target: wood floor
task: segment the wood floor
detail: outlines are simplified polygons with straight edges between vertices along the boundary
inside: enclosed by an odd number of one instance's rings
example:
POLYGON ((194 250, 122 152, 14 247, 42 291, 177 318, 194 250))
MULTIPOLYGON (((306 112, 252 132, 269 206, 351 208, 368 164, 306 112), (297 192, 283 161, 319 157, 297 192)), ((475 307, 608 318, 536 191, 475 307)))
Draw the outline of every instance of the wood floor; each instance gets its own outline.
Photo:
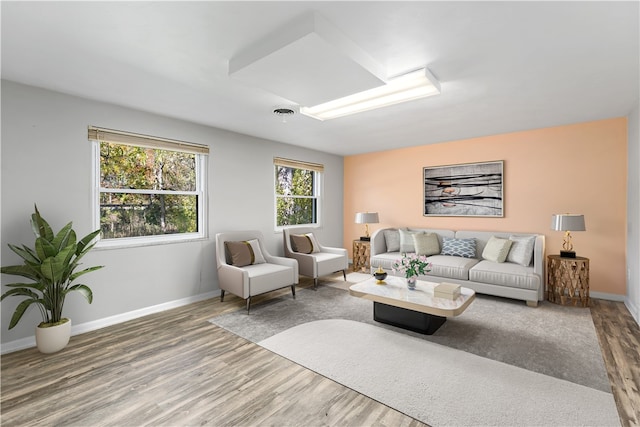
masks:
MULTIPOLYGON (((1 426, 181 426, 185 425, 248 426, 259 425, 290 426, 420 426, 424 424, 209 323, 208 319, 226 312, 244 308, 244 301, 230 295, 221 304, 217 298, 197 303, 72 337, 67 349, 52 355, 43 355, 33 348, 4 355, 1 360, 1 426)), ((640 426, 640 330, 622 303, 594 300, 591 309, 623 426, 640 426)), ((262 299, 291 293, 285 289, 254 300, 255 305, 262 299)), ((310 280, 301 286, 312 286, 310 280)))

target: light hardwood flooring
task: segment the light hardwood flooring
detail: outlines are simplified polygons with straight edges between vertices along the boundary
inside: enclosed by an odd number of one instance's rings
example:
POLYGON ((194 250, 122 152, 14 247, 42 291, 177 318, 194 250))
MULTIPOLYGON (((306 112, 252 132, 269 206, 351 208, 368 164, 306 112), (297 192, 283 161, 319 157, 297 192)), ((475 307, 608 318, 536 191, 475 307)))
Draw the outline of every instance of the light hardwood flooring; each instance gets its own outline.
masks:
MULTIPOLYGON (((1 422, 3 426, 140 426, 177 426, 190 425, 239 426, 262 425, 287 426, 424 426, 420 422, 277 355, 208 322, 211 317, 244 307, 244 301, 229 294, 222 304, 215 298, 72 337, 66 350, 50 355, 43 355, 35 349, 28 349, 1 356, 1 422)), ((593 301, 591 309, 623 426, 640 426, 640 331, 623 304, 605 301, 593 301)), ((291 294, 287 289, 256 298, 253 304, 278 295, 291 294)), ((312 281, 302 281, 302 286, 312 286, 312 281)))

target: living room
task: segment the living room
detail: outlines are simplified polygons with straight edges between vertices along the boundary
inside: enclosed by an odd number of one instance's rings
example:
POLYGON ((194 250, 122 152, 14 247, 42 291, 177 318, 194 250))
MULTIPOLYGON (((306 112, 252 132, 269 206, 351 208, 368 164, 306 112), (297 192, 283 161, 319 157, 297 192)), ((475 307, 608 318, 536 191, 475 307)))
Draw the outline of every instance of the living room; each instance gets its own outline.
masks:
MULTIPOLYGON (((383 116, 356 114, 345 128, 321 134, 327 143, 316 143, 318 126, 332 122, 316 122, 298 113, 284 120, 271 112, 274 98, 267 98, 268 116, 255 122, 283 138, 260 136, 238 131, 261 102, 246 111, 230 103, 228 109, 201 108, 207 93, 189 92, 192 101, 186 102, 181 93, 203 77, 184 60, 184 77, 179 81, 166 81, 171 68, 158 55, 159 73, 151 60, 134 81, 118 86, 121 69, 132 66, 128 57, 111 63, 106 52, 117 52, 124 39, 102 47, 106 56, 92 59, 93 74, 78 75, 54 60, 65 49, 48 51, 15 28, 23 25, 40 44, 48 28, 34 29, 41 20, 60 21, 60 27, 78 29, 62 17, 69 10, 56 8, 56 2, 19 6, 17 2, 2 2, 2 252, 3 266, 16 260, 7 243, 27 243, 32 237, 29 221, 34 202, 56 229, 72 219, 75 228, 85 233, 94 229, 93 147, 86 134, 90 125, 207 145, 207 238, 177 243, 97 248, 85 257, 84 264, 106 266, 86 277, 95 295, 91 305, 78 295, 70 295, 64 312, 73 320, 73 338, 140 317, 218 297, 219 291, 215 260, 215 233, 228 230, 255 229, 263 232, 269 252, 282 255, 282 232, 274 227, 274 157, 323 164, 322 217, 316 233, 324 244, 348 248, 364 233, 363 225, 353 222, 356 212, 378 212, 380 220, 369 228, 412 227, 539 233, 546 236, 546 254, 559 253, 564 233, 550 229, 551 215, 568 212, 585 215, 586 231, 572 233, 576 254, 590 258, 590 297, 623 303, 636 322, 640 322, 640 120, 637 77, 627 90, 613 93, 636 100, 623 108, 599 93, 583 99, 588 113, 569 115, 550 121, 543 111, 547 105, 535 105, 521 115, 540 118, 535 126, 509 122, 481 104, 464 118, 477 115, 482 125, 451 134, 416 131, 403 117, 406 106, 398 105, 390 130, 383 116), (504 216, 496 218, 423 216, 423 167, 504 160, 504 216), (359 140, 370 138, 370 149, 348 152, 348 138, 360 133, 359 140), (210 115, 219 115, 228 126, 207 124, 210 115), (173 116, 165 113, 165 106, 175 104, 174 99, 180 99, 173 116), (93 86, 103 91, 98 98, 85 90, 93 86), (187 106, 197 111, 192 118, 183 117, 187 106), (146 108, 136 101, 150 98, 146 108), (49 8, 46 13, 36 13, 38 7, 49 8)), ((609 26, 599 36, 605 40, 591 59, 594 69, 586 73, 596 88, 628 82, 627 74, 638 75, 637 60, 631 74, 601 65, 610 59, 603 54, 608 46, 619 46, 625 54, 639 42, 616 39, 630 34, 625 26, 617 35, 609 26)), ((32 348, 39 313, 32 308, 13 330, 6 327, 18 301, 2 301, 2 354, 32 348)), ((638 35, 638 3, 601 6, 613 16, 606 24, 613 26, 626 7, 636 7, 631 34, 638 35)), ((457 87, 433 59, 446 104, 447 87, 454 93, 457 87)), ((446 105, 449 115, 432 112, 423 119, 448 122, 458 106, 446 105)), ((567 56, 590 56, 589 46, 566 47, 567 56)), ((74 33, 61 31, 57 43, 73 45, 74 33)), ((538 74, 554 74, 552 64, 539 64, 538 74)), ((512 87, 513 107, 521 105, 518 87, 512 87)), ((296 2, 294 14, 308 8, 296 2)), ((595 20, 601 11, 583 12, 595 20)), ((237 6, 245 13, 256 5, 237 6)), ((500 107, 513 108, 507 100, 500 107)), ((3 275, 3 285, 12 279, 3 275)))

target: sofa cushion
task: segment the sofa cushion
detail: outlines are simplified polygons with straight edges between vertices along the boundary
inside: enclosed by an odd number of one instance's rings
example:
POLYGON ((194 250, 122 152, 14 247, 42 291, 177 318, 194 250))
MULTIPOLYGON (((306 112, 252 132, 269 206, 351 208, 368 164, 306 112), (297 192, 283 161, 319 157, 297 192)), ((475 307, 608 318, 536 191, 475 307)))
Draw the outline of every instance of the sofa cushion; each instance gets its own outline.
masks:
POLYGON ((385 238, 387 252, 398 252, 400 249, 400 235, 398 230, 384 230, 384 234, 385 238))
POLYGON ((431 265, 431 270, 429 274, 430 275, 454 279, 465 280, 469 280, 469 270, 478 263, 478 260, 473 258, 466 258, 454 256, 436 255, 427 258, 431 265))
POLYGON ((298 234, 291 234, 291 241, 292 251, 307 254, 319 252, 319 245, 312 232, 300 235, 298 234))
POLYGON ((417 232, 399 229, 400 241, 400 247, 399 251, 402 253, 410 253, 415 252, 415 247, 413 239, 413 234, 417 233, 417 232))
POLYGON ((266 262, 262 253, 257 239, 246 241, 229 241, 225 242, 225 248, 232 265, 239 267, 256 264, 260 264, 266 262))
POLYGON ((513 242, 507 256, 507 261, 521 265, 526 267, 530 265, 532 260, 536 236, 524 236, 512 235, 508 238, 513 242))
POLYGON ((474 258, 476 255, 476 242, 474 238, 460 239, 444 237, 443 240, 443 245, 441 255, 445 255, 469 258, 474 258))
POLYGON ((264 263, 262 264, 245 266, 245 268, 248 274, 249 282, 249 295, 252 296, 261 294, 268 291, 273 290, 273 283, 289 283, 293 285, 295 283, 294 272, 293 268, 289 266, 285 266, 277 264, 264 263))
POLYGON ((482 258, 486 260, 500 263, 505 262, 506 259, 513 241, 492 236, 486 244, 482 253, 482 258))
POLYGON ((371 257, 370 261, 371 269, 374 270, 380 267, 388 271, 393 270, 393 263, 401 259, 403 255, 399 252, 387 252, 385 253, 379 254, 371 257))
POLYGON ((526 267, 513 263, 499 263, 483 260, 478 263, 469 270, 469 278, 471 281, 519 288, 523 289, 538 290, 541 285, 541 278, 535 274, 532 267, 526 267))
POLYGON ((435 255, 440 253, 440 247, 438 238, 437 234, 433 233, 417 233, 413 235, 415 251, 418 255, 423 255, 428 256, 435 255))

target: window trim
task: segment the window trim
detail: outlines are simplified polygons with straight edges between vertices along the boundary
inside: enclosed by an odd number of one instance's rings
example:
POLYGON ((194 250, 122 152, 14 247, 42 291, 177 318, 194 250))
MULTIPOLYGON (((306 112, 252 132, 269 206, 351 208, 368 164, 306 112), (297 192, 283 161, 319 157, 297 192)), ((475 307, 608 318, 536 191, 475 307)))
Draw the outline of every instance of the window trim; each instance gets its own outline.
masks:
MULTIPOLYGON (((92 146, 92 195, 91 199, 92 229, 100 229, 100 195, 103 191, 100 186, 100 143, 103 142, 162 149, 172 151, 187 152, 196 154, 196 175, 197 179, 195 192, 180 191, 125 189, 129 193, 154 194, 184 194, 197 195, 198 205, 198 232, 192 233, 167 234, 148 236, 125 237, 105 239, 101 238, 96 244, 95 249, 105 248, 132 247, 185 242, 190 241, 206 240, 208 236, 207 191, 206 187, 208 182, 207 174, 208 156, 209 148, 206 146, 158 138, 159 144, 155 146, 151 144, 155 137, 140 135, 117 131, 111 131, 101 134, 96 131, 102 128, 89 127, 88 136, 92 146), (116 141, 112 139, 118 139, 118 135, 125 135, 128 142, 116 141), (134 143, 134 138, 140 136, 142 143, 138 144, 134 143), (200 147, 192 151, 187 147, 200 147), (170 146, 173 141, 178 144, 170 146)), ((116 192, 121 193, 123 189, 106 189, 105 192, 116 192)))
MULTIPOLYGON (((316 163, 295 160, 278 157, 274 157, 273 165, 274 169, 279 166, 310 170, 314 172, 314 194, 316 201, 316 223, 288 225, 279 226, 277 222, 277 201, 279 196, 276 191, 276 182, 274 173, 273 190, 273 196, 274 232, 280 232, 285 228, 322 228, 324 197, 323 191, 324 173, 324 165, 316 163)), ((296 196, 292 195, 286 197, 301 198, 309 198, 304 196, 296 196)))

